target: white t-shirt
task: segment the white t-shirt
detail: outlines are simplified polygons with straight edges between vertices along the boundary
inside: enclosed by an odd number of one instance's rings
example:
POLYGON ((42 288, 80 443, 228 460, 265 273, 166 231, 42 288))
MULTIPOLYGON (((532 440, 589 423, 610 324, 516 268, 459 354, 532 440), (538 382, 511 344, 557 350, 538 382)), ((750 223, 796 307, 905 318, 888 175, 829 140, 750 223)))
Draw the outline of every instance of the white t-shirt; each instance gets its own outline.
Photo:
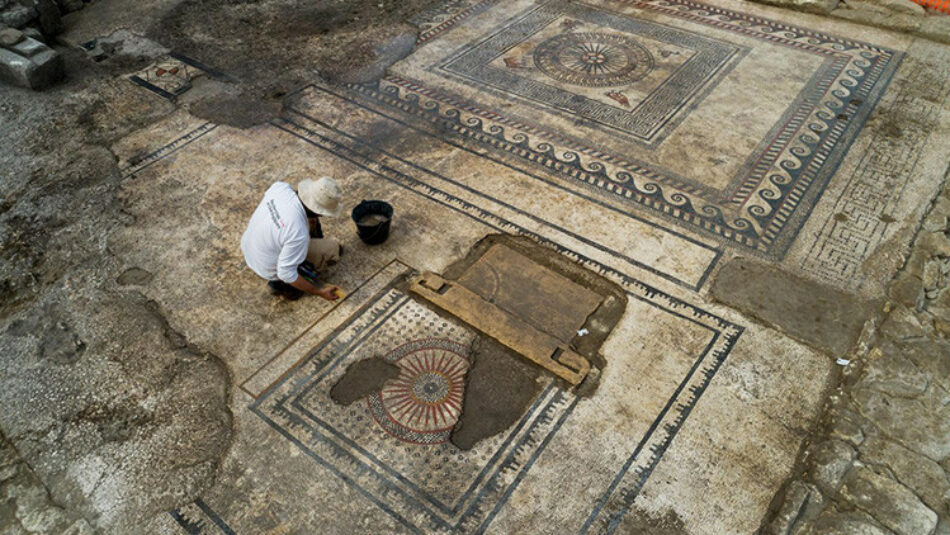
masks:
POLYGON ((306 260, 310 236, 308 223, 303 205, 291 185, 285 182, 275 182, 265 193, 263 199, 252 216, 241 241, 241 248, 248 266, 261 277, 268 280, 280 280, 287 283, 293 283, 298 277, 297 267, 306 260))

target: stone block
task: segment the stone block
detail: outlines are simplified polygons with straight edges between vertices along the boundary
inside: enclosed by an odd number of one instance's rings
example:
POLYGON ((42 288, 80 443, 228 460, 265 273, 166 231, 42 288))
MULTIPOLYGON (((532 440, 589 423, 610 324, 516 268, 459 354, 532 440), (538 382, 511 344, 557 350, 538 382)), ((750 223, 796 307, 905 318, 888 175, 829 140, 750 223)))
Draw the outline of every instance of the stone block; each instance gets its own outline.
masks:
POLYGON ((18 54, 27 58, 32 58, 50 49, 43 43, 37 40, 28 38, 19 41, 11 46, 6 48, 18 54))
POLYGON ((18 86, 32 88, 29 73, 35 68, 30 60, 5 49, 0 49, 0 79, 18 86))
POLYGON ((874 390, 896 396, 910 397, 922 394, 930 383, 929 375, 923 372, 895 348, 886 354, 882 352, 880 348, 874 348, 871 352, 872 357, 877 357, 869 362, 859 383, 859 387, 874 390))
POLYGON ((61 57, 56 52, 45 45, 33 39, 27 38, 7 49, 0 48, 0 79, 12 84, 32 89, 41 89, 49 86, 60 80, 63 75, 63 66, 61 57))
POLYGON ((893 300, 909 308, 916 308, 921 300, 923 295, 922 283, 919 277, 907 272, 902 272, 891 284, 888 290, 888 296, 893 300))
POLYGON ((927 260, 924 264, 922 275, 922 282, 925 289, 931 289, 938 288, 944 280, 944 277, 941 269, 943 264, 942 260, 936 257, 927 260))
POLYGON ((37 12, 32 8, 18 4, 13 4, 2 10, 0 14, 0 23, 16 28, 21 28, 25 26, 37 16, 37 12))
POLYGON ((25 38, 24 34, 20 30, 12 28, 5 28, 0 31, 0 46, 5 47, 9 47, 17 44, 25 38))
MULTIPOLYGON (((928 232, 919 234, 916 245, 919 249, 927 251, 930 257, 937 256, 950 256, 950 237, 941 232, 928 232)), ((930 20, 934 17, 929 17, 924 20, 930 20)), ((921 263, 921 270, 924 264, 921 263)))
POLYGON ((84 2, 81 0, 56 0, 57 3, 62 13, 68 13, 80 10, 84 7, 84 2))
POLYGON ((908 308, 901 306, 896 306, 882 323, 879 330, 881 334, 895 340, 899 340, 919 338, 924 335, 924 329, 917 317, 908 308))
POLYGON ((950 481, 939 464, 895 442, 882 437, 871 437, 859 449, 859 457, 864 463, 888 468, 895 478, 917 494, 927 506, 943 514, 950 514, 946 500, 950 487, 950 481))
POLYGON ((848 444, 840 440, 829 440, 816 445, 809 454, 806 461, 806 469, 810 478, 825 495, 830 496, 836 495, 845 475, 851 467, 855 457, 855 450, 848 444))
POLYGON ((946 339, 950 339, 950 321, 940 318, 935 318, 933 322, 933 326, 936 332, 941 336, 946 339))
POLYGON ((25 26, 22 30, 24 36, 44 43, 46 42, 46 38, 40 29, 34 26, 25 26))
POLYGON ((901 342, 893 346, 900 351, 903 355, 921 370, 927 373, 934 382, 944 389, 950 391, 950 343, 944 340, 934 339, 920 339, 901 342))
POLYGON ((921 502, 917 496, 903 485, 886 476, 877 473, 866 467, 856 467, 849 472, 841 489, 841 496, 885 526, 899 535, 930 535, 934 533, 938 518, 937 514, 921 502))
POLYGON ((812 524, 811 529, 807 531, 808 535, 890 535, 890 532, 880 527, 873 518, 864 513, 856 511, 841 513, 829 510, 822 513, 816 521, 812 524))
POLYGON ((857 389, 851 396, 863 415, 877 426, 888 436, 899 441, 931 459, 943 459, 950 456, 950 408, 940 396, 935 393, 938 389, 930 388, 924 395, 917 399, 902 398, 866 389, 857 389))
POLYGON ((785 489, 781 504, 772 520, 762 531, 763 535, 791 535, 800 532, 801 528, 808 523, 809 519, 817 515, 821 510, 825 500, 820 491, 813 485, 796 480, 790 482, 785 489))
MULTIPOLYGON (((944 232, 950 225, 948 221, 950 214, 950 198, 943 196, 939 196, 936 200, 930 213, 922 225, 921 230, 928 232, 944 232)), ((942 25, 944 32, 950 35, 950 16, 929 16, 921 25, 922 32, 925 26, 932 25, 942 25)))
POLYGON ((830 437, 839 439, 847 442, 855 446, 860 445, 865 439, 861 424, 862 418, 854 412, 844 409, 834 409, 831 413, 831 422, 829 430, 830 437))
POLYGON ((49 36, 57 34, 64 30, 64 26, 59 8, 53 0, 36 0, 35 8, 38 14, 39 25, 43 33, 49 36))

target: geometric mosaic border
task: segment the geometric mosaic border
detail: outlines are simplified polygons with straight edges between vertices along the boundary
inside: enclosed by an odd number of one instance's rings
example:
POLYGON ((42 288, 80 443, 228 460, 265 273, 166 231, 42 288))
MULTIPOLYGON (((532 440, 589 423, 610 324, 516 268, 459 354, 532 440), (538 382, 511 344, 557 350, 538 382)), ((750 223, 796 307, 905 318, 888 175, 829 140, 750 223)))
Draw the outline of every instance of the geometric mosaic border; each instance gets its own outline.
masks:
POLYGON ((454 501, 447 503, 419 488, 380 458, 371 455, 345 439, 346 433, 304 409, 299 398, 373 335, 380 326, 411 302, 409 297, 395 290, 383 290, 339 329, 311 352, 309 356, 253 403, 250 409, 319 464, 330 471, 413 532, 477 532, 487 525, 536 455, 540 453, 576 405, 577 399, 551 384, 542 392, 479 472, 466 491, 454 501), (416 524, 413 518, 425 518, 423 525, 416 524))
POLYGON ((169 512, 169 514, 182 529, 190 535, 236 535, 233 529, 214 511, 200 498, 191 503, 169 512))
POLYGON ((903 217, 898 211, 909 190, 907 183, 927 174, 918 171, 934 132, 938 131, 942 112, 950 101, 950 78, 935 79, 933 73, 936 66, 950 64, 950 51, 941 48, 924 61, 916 57, 899 85, 894 88, 890 107, 879 123, 901 125, 901 134, 895 137, 888 129, 880 129, 875 132, 859 162, 849 176, 841 177, 843 186, 834 206, 799 264, 803 271, 841 284, 850 289, 857 289, 869 276, 862 268, 865 262, 903 217))
POLYGON ((120 170, 120 174, 123 179, 133 177, 151 165, 177 151, 183 148, 217 128, 216 124, 210 122, 206 122, 189 131, 178 138, 163 146, 151 153, 132 162, 126 167, 120 170))
MULTIPOLYGON (((332 139, 301 123, 306 121, 301 118, 292 120, 282 119, 274 121, 273 125, 320 150, 345 160, 378 177, 476 220, 499 232, 526 236, 619 283, 632 299, 641 301, 709 330, 711 335, 710 342, 694 363, 647 432, 618 470, 614 479, 593 507, 582 531, 593 529, 611 532, 633 503, 643 486, 745 329, 583 255, 565 248, 523 227, 392 168, 375 161, 373 152, 364 146, 359 148, 348 146, 346 139, 332 139)), ((452 531, 482 533, 524 476, 522 471, 482 521, 456 526, 434 525, 429 527, 452 531)), ((540 453, 541 449, 521 466, 527 471, 540 453)), ((572 407, 566 407, 559 415, 558 422, 570 415, 572 407)), ((426 530, 412 525, 413 530, 426 530)), ((376 502, 385 509, 387 504, 376 502)))
MULTIPOLYGON (((437 499, 420 494, 377 458, 371 466, 340 442, 343 432, 334 430, 323 421, 320 428, 311 421, 316 415, 301 413, 294 400, 315 380, 343 361, 384 322, 398 312, 411 298, 393 290, 383 290, 325 340, 300 363, 252 404, 249 409, 308 455, 414 533, 483 533, 488 527, 557 432, 572 414, 579 399, 550 383, 538 396, 466 493, 453 504, 443 505, 437 499), (410 517, 422 515, 425 525, 414 523, 410 517)), ((742 328, 680 303, 678 309, 665 309, 670 313, 711 330, 711 338, 658 416, 593 508, 580 533, 601 525, 608 534, 626 513, 742 332, 742 328)), ((641 300, 661 308, 661 303, 639 296, 641 300)))
MULTIPOLYGON (((394 108, 437 131, 446 132, 474 145, 509 154, 519 165, 538 168, 599 191, 603 197, 643 209, 706 234, 713 235, 772 258, 782 258, 896 71, 904 53, 687 0, 660 0, 652 2, 616 0, 621 3, 792 48, 824 58, 822 67, 760 148, 748 160, 745 173, 727 193, 712 191, 687 177, 681 177, 559 133, 455 95, 435 89, 418 80, 392 75, 375 84, 350 84, 349 88, 383 105, 394 108)), ((479 2, 465 16, 490 8, 493 3, 479 2)), ((446 31, 458 26, 462 17, 458 13, 446 31)))
MULTIPOLYGON (((663 271, 620 252, 580 236, 568 229, 564 228, 512 206, 508 208, 557 230, 627 263, 692 291, 700 291, 723 254, 721 249, 664 225, 619 209, 593 196, 584 196, 585 200, 644 224, 654 227, 713 253, 712 258, 697 280, 685 280, 676 274, 663 271)), ((294 127, 316 139, 312 128, 320 127, 332 132, 343 144, 321 137, 327 147, 336 154, 344 154, 344 160, 371 151, 379 158, 387 157, 399 160, 410 167, 419 167, 393 153, 380 151, 372 142, 360 142, 359 138, 342 131, 337 127, 292 106, 288 110, 288 117, 274 123, 281 128, 294 127), (349 141, 354 141, 351 148, 344 148, 349 141)), ((523 232, 537 242, 545 244, 563 254, 572 255, 571 251, 537 233, 524 231, 521 227, 513 226, 484 211, 480 205, 468 203, 455 197, 444 197, 439 193, 439 200, 462 208, 476 218, 493 218, 497 220, 497 227, 505 232, 519 234, 523 232)), ((323 93, 397 123, 401 126, 412 128, 412 124, 392 114, 361 102, 359 95, 348 91, 337 91, 325 86, 311 85, 299 90, 323 93)), ((502 200, 470 188, 446 175, 428 171, 424 175, 432 175, 440 180, 468 190, 496 205, 505 204, 502 200)), ((388 176, 395 176, 414 184, 419 181, 397 172, 381 161, 377 163, 367 163, 388 176)), ((467 150, 443 134, 421 131, 448 145, 467 150)), ((512 168, 515 172, 524 172, 500 160, 495 160, 491 154, 476 153, 480 156, 512 168)), ((524 173, 527 177, 553 183, 533 173, 524 173)), ((428 191, 421 183, 416 188, 428 191)))

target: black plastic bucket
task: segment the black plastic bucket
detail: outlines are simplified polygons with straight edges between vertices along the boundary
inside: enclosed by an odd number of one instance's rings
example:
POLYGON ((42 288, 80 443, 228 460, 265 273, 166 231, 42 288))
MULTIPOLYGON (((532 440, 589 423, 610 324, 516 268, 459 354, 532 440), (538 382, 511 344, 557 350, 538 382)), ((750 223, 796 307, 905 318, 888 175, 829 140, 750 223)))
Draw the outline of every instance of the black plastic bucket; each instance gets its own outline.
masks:
POLYGON ((352 219, 356 224, 359 237, 365 243, 369 245, 375 245, 383 243, 389 236, 391 222, 393 215, 393 209, 391 205, 383 201, 375 200, 364 200, 352 209, 352 219))

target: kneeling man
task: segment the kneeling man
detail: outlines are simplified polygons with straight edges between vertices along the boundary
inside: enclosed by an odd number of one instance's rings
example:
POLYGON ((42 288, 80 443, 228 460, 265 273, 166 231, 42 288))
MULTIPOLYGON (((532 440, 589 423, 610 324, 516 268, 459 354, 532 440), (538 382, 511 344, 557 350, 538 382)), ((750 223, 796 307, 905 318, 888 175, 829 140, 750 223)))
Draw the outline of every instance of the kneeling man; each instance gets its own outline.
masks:
POLYGON ((317 287, 300 273, 309 274, 337 263, 343 251, 342 245, 336 240, 324 238, 318 216, 338 217, 342 209, 340 188, 332 178, 323 177, 315 181, 310 178, 299 181, 297 192, 287 182, 275 182, 265 193, 263 199, 255 211, 241 240, 241 248, 248 266, 261 277, 267 280, 270 293, 295 300, 305 293, 314 294, 331 301, 338 299, 335 286, 317 287))

